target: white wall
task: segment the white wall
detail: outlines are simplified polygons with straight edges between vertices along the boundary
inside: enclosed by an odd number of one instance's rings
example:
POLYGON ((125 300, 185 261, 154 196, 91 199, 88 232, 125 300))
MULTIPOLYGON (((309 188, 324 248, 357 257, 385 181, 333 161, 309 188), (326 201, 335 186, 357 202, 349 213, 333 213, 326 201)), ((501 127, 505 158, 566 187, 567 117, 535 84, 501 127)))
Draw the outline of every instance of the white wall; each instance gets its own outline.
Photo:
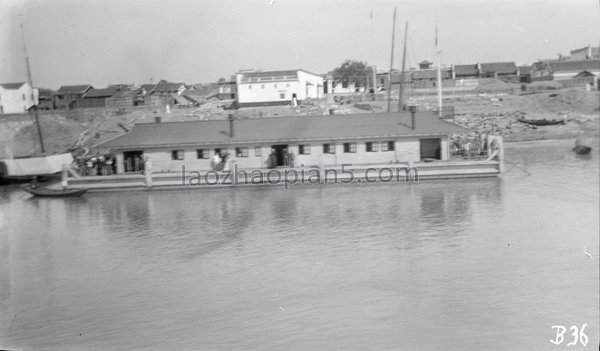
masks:
POLYGON ((286 80, 272 81, 242 82, 243 74, 236 75, 238 100, 239 103, 271 102, 278 101, 282 101, 290 102, 294 93, 299 101, 309 98, 318 98, 323 96, 323 81, 322 77, 307 73, 302 71, 297 71, 297 80, 286 80))
POLYGON ((32 89, 26 82, 18 89, 7 89, 1 86, 0 87, 0 106, 2 106, 2 113, 6 114, 11 113, 23 113, 27 111, 27 109, 36 104, 38 92, 37 88, 33 90, 33 99, 32 96, 32 89))

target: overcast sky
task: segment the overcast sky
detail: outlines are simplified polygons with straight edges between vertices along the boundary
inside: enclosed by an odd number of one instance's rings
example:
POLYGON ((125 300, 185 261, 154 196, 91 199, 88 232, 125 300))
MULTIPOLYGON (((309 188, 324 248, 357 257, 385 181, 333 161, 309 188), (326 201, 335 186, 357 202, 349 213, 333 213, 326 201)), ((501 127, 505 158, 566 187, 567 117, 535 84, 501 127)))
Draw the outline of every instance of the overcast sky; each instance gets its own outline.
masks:
POLYGON ((272 70, 301 68, 316 73, 327 73, 348 58, 376 64, 379 70, 389 70, 393 11, 398 10, 394 67, 400 68, 405 21, 409 21, 407 52, 407 68, 423 60, 435 61, 435 28, 438 23, 443 65, 483 62, 513 61, 520 65, 529 64, 540 58, 556 58, 558 53, 569 54, 570 50, 589 45, 598 46, 600 39, 600 3, 596 0, 253 0, 0 0, 0 83, 27 81, 20 23, 22 22, 35 86, 57 89, 60 85, 89 83, 98 88, 117 83, 146 83, 162 79, 188 83, 206 83, 229 77, 240 69, 250 68, 272 70))

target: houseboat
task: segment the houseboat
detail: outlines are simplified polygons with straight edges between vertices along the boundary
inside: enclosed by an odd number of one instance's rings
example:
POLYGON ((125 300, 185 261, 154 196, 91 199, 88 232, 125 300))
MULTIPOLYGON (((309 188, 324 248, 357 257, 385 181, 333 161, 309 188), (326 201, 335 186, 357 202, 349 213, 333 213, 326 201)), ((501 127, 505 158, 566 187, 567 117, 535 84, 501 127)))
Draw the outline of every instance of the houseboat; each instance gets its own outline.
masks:
POLYGON ((235 119, 232 114, 228 120, 163 122, 136 124, 131 131, 96 146, 101 151, 113 154, 116 164, 116 174, 107 176, 74 177, 72 172, 63 172, 70 188, 86 188, 92 191, 135 189, 156 189, 194 186, 233 186, 275 184, 280 182, 293 183, 370 182, 391 180, 416 180, 498 176, 502 170, 502 137, 488 136, 486 157, 478 159, 451 159, 450 135, 468 132, 453 123, 440 118, 433 112, 419 112, 412 109, 405 113, 378 113, 343 115, 279 117, 254 119, 235 119))

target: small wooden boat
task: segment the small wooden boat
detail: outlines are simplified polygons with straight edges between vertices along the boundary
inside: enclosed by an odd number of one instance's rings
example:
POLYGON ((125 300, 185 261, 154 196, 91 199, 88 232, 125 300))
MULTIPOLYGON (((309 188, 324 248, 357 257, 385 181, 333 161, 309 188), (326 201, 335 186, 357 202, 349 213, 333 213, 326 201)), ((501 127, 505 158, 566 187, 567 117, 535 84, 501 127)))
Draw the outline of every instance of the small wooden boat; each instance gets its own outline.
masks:
POLYGON ((581 155, 586 155, 591 151, 591 147, 583 145, 578 145, 573 148, 576 154, 581 155))
POLYGON ((82 195, 87 192, 88 189, 54 189, 46 187, 36 187, 31 184, 26 184, 22 186, 23 191, 24 190, 35 196, 44 197, 77 197, 82 195))
POLYGON ((592 143, 590 138, 582 137, 581 136, 576 139, 575 143, 575 147, 572 149, 579 155, 584 155, 588 154, 591 150, 591 146, 588 146, 592 143))
POLYGON ((520 122, 532 125, 541 126, 552 125, 565 124, 565 120, 563 119, 554 119, 550 120, 546 119, 535 119, 537 120, 532 119, 528 119, 518 118, 517 120, 520 122))

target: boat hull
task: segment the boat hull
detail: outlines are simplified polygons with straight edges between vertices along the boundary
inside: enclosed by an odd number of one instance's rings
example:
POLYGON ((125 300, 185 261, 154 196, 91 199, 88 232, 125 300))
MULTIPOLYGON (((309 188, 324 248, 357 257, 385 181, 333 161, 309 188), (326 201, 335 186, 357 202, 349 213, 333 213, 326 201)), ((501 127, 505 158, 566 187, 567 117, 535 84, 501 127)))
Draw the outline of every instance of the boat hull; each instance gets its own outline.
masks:
POLYGON ((43 187, 34 187, 30 184, 22 185, 22 189, 31 194, 35 196, 42 197, 78 197, 82 195, 87 192, 87 189, 54 189, 43 187))
POLYGON ((557 119, 549 120, 545 119, 539 120, 533 120, 518 118, 517 120, 520 122, 528 124, 537 126, 558 125, 565 124, 565 120, 555 120, 557 119))

